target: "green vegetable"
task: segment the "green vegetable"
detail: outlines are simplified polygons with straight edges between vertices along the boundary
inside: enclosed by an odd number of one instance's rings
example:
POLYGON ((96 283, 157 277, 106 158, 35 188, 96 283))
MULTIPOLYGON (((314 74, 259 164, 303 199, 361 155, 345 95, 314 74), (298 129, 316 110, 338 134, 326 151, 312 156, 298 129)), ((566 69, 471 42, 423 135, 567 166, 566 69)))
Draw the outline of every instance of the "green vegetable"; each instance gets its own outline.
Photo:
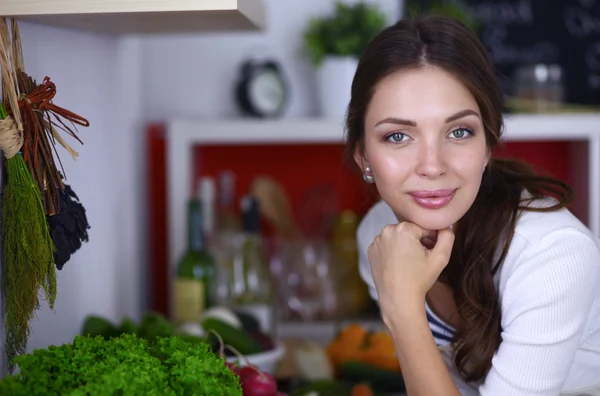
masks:
POLYGON ((339 368, 341 374, 344 379, 352 383, 369 383, 375 391, 386 392, 401 392, 405 391, 405 386, 403 377, 400 373, 382 369, 359 362, 355 361, 348 361, 341 364, 339 368))
POLYGON ((300 386, 291 390, 290 396, 306 396, 310 394, 317 394, 320 396, 346 396, 351 394, 351 387, 347 386, 344 384, 334 380, 317 380, 300 386))
POLYGON ((260 324, 256 317, 246 312, 240 311, 238 310, 234 312, 241 323, 241 327, 248 332, 252 333, 260 330, 260 324))
POLYGON ((117 334, 118 329, 109 321, 99 316, 90 315, 86 317, 86 319, 82 328, 81 335, 86 336, 100 336, 107 340, 111 337, 119 335, 117 334))
POLYGON ((117 328, 118 334, 115 335, 117 336, 121 334, 134 334, 138 331, 138 327, 132 319, 128 318, 124 318, 121 323, 118 329, 117 328))
POLYGON ((39 395, 52 396, 135 396, 139 395, 158 396, 201 396, 205 395, 242 396, 242 392, 238 377, 226 367, 223 359, 216 356, 205 343, 193 345, 182 340, 177 337, 157 338, 155 344, 134 335, 125 334, 105 341, 102 337, 89 337, 77 336, 73 343, 37 350, 32 353, 16 357, 14 361, 19 367, 21 373, 5 377, 0 383, 0 395, 23 396, 39 395))
POLYGON ((222 338, 224 343, 232 346, 243 355, 249 355, 259 353, 262 351, 260 343, 249 333, 241 329, 237 329, 226 323, 214 318, 207 318, 202 322, 202 326, 206 332, 212 330, 219 334, 222 338))
POLYGON ((150 341, 157 337, 169 337, 175 335, 176 331, 176 326, 164 316, 155 312, 152 312, 145 314, 141 321, 140 325, 137 331, 137 335, 150 341))
POLYGON ((233 311, 226 307, 216 306, 203 312, 201 319, 202 320, 209 318, 213 318, 218 319, 226 323, 228 323, 232 326, 239 329, 242 328, 242 323, 238 317, 233 311))

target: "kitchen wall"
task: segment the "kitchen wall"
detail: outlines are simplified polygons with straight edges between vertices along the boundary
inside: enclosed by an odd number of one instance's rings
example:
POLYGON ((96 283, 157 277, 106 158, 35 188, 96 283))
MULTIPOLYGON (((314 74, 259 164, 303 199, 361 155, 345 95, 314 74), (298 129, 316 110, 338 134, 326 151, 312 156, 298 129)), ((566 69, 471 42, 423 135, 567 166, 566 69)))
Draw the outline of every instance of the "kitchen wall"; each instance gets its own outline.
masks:
MULTIPOLYGON (((118 39, 22 23, 21 28, 27 72, 38 80, 47 75, 56 83, 58 92, 54 102, 90 119, 91 127, 79 129, 85 146, 74 146, 81 154, 76 163, 59 150, 66 171, 67 179, 86 207, 90 224, 90 242, 84 245, 59 274, 59 291, 54 312, 44 306, 33 321, 29 349, 67 342, 78 332, 85 314, 96 313, 115 319, 128 315, 136 318, 145 306, 145 249, 144 244, 145 184, 143 180, 143 128, 148 122, 177 117, 225 118, 237 115, 231 93, 239 62, 247 56, 258 54, 274 56, 281 62, 291 83, 292 97, 287 117, 303 117, 315 115, 312 68, 299 53, 301 32, 310 16, 333 10, 334 0, 266 0, 270 25, 266 32, 217 34, 118 39)), ((392 22, 399 14, 400 0, 369 0, 382 6, 392 22)))
MULTIPOLYGON (((291 85, 291 98, 286 116, 294 118, 316 115, 316 107, 314 73, 311 66, 301 54, 301 35, 310 16, 328 13, 334 9, 335 0, 264 0, 267 7, 269 24, 266 31, 240 34, 196 35, 148 38, 142 41, 143 63, 144 67, 143 80, 144 89, 143 104, 145 119, 158 121, 173 117, 196 117, 208 119, 238 116, 231 91, 237 76, 239 64, 250 56, 273 57, 281 63, 291 85)), ((389 22, 396 21, 400 13, 401 0, 366 0, 367 3, 378 4, 388 17, 389 22)), ((345 0, 347 4, 357 0, 345 0)))
POLYGON ((90 313, 102 314, 115 319, 123 315, 137 315, 140 310, 142 284, 139 268, 140 233, 137 221, 142 195, 135 177, 137 159, 139 155, 136 131, 141 100, 138 79, 140 67, 139 43, 134 39, 117 39, 23 23, 20 27, 23 42, 26 71, 39 81, 48 75, 58 88, 55 103, 87 118, 92 125, 88 128, 79 128, 79 135, 84 143, 83 147, 65 134, 66 139, 81 154, 74 162, 62 148, 58 148, 67 178, 67 183, 71 185, 85 207, 90 225, 90 241, 79 250, 58 274, 58 295, 53 312, 44 304, 33 321, 29 349, 70 341, 79 330, 84 317, 90 313))

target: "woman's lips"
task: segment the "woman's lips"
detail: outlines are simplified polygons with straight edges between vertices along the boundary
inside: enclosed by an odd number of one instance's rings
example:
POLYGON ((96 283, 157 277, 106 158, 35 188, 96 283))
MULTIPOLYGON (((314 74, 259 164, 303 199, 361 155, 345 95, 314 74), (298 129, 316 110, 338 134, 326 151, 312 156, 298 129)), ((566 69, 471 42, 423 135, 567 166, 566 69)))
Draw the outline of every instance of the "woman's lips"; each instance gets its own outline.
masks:
POLYGON ((447 205, 453 199, 456 189, 446 189, 442 190, 415 191, 410 193, 411 196, 416 203, 421 206, 428 209, 438 209, 443 207, 447 205))

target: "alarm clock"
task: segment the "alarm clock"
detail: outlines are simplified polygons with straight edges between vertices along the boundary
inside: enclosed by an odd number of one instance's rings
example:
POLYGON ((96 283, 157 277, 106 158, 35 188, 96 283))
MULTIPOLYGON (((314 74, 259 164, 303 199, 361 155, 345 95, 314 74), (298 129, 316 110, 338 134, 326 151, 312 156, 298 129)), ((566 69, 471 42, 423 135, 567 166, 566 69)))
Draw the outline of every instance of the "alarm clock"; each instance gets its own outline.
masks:
POLYGON ((243 63, 240 68, 240 75, 237 83, 235 92, 237 104, 244 113, 251 116, 265 118, 273 118, 281 115, 287 104, 288 100, 288 90, 286 81, 281 69, 277 62, 273 60, 258 61, 256 60, 248 60, 243 63))

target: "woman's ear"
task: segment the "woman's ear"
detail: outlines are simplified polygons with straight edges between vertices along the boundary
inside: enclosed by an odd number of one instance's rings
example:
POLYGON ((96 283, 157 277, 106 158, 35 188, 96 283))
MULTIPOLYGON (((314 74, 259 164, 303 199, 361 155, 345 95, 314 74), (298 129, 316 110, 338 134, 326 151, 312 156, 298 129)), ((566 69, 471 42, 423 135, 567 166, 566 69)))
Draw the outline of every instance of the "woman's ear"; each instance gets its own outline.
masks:
POLYGON ((367 166, 368 162, 365 156, 364 157, 364 152, 363 148, 358 145, 357 146, 354 151, 354 159, 358 167, 360 168, 361 172, 364 172, 366 166, 367 166))
POLYGON ((484 161, 484 168, 486 168, 489 163, 491 159, 492 154, 491 150, 488 149, 487 152, 486 157, 484 161))

